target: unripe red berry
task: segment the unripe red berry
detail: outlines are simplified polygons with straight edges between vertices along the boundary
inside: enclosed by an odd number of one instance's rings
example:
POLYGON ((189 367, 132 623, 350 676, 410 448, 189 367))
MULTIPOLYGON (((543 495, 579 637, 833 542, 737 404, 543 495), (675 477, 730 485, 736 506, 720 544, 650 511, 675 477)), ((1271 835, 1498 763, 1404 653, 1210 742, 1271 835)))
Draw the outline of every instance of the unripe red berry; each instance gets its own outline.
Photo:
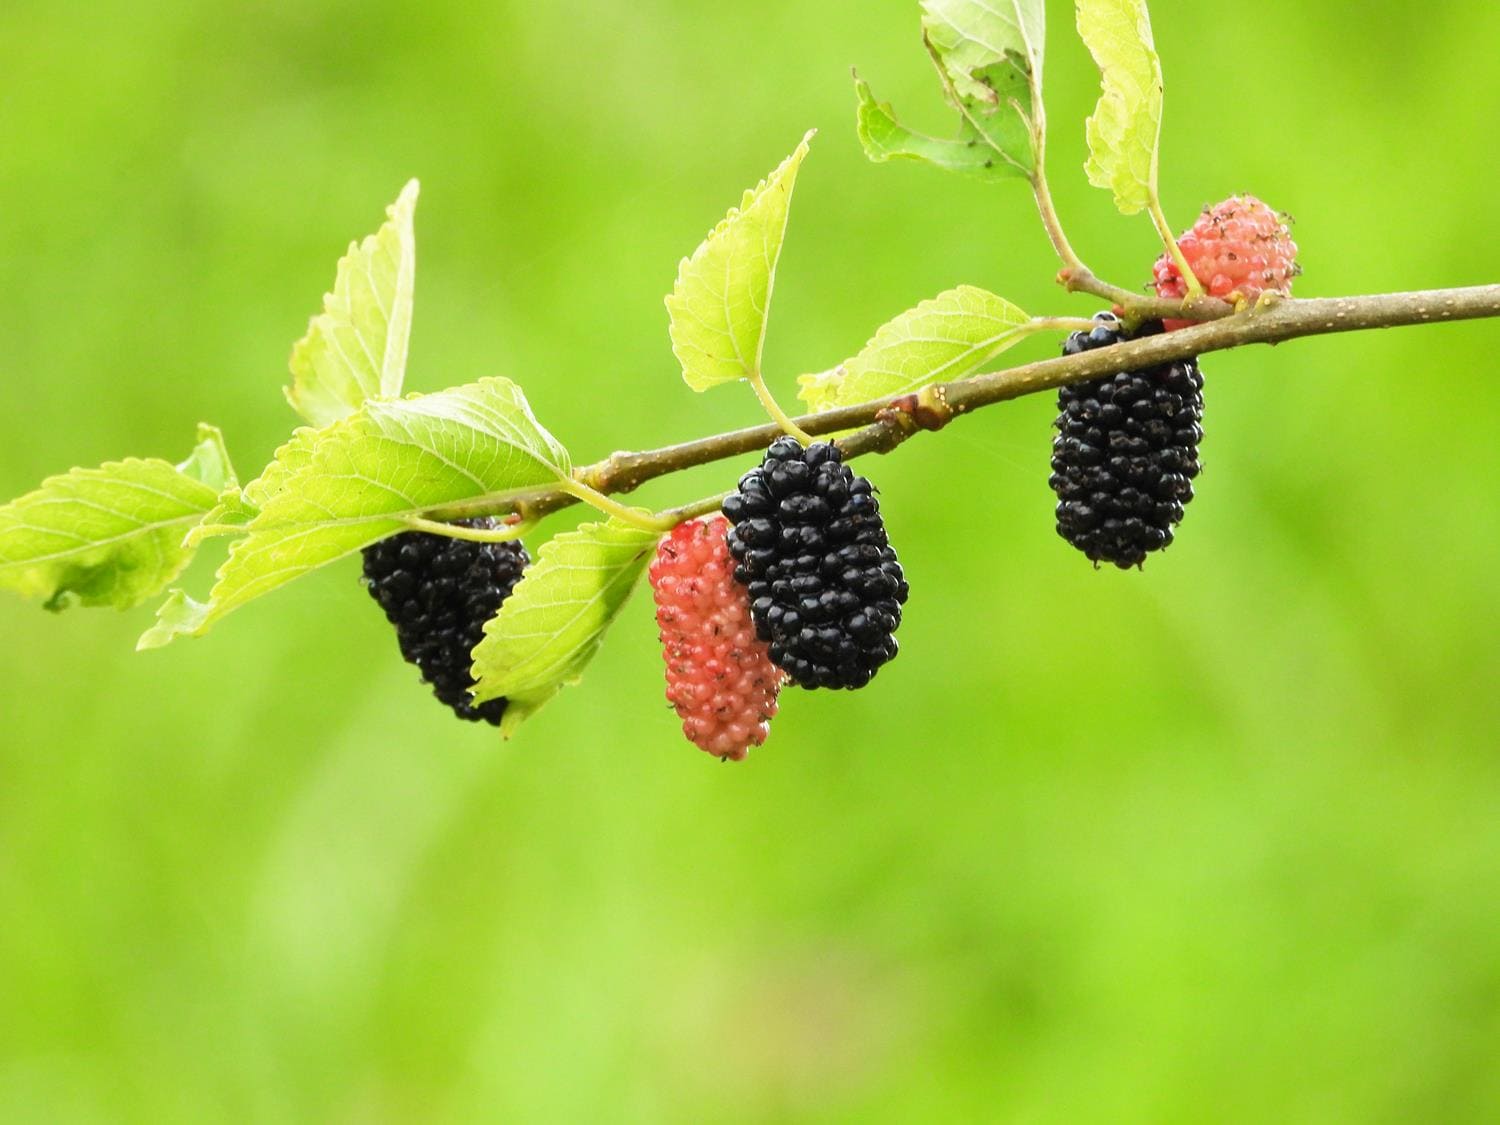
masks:
MULTIPOLYGON (((1226 299, 1236 294, 1253 303, 1264 291, 1290 294, 1293 278, 1301 271, 1295 262, 1298 250, 1283 217, 1253 195, 1236 195, 1205 209, 1193 226, 1178 239, 1178 247, 1208 296, 1226 299)), ((1171 257, 1163 254, 1154 265, 1153 283, 1159 297, 1181 300, 1187 293, 1181 272, 1171 257)), ((1170 331, 1193 322, 1168 319, 1164 326, 1170 331)))
POLYGON ((757 638, 745 588, 733 580, 734 562, 727 547, 728 520, 717 517, 681 523, 662 540, 649 571, 666 665, 667 697, 681 719, 685 736, 701 749, 722 759, 744 760, 750 748, 765 742, 784 673, 770 662, 767 645, 757 638))

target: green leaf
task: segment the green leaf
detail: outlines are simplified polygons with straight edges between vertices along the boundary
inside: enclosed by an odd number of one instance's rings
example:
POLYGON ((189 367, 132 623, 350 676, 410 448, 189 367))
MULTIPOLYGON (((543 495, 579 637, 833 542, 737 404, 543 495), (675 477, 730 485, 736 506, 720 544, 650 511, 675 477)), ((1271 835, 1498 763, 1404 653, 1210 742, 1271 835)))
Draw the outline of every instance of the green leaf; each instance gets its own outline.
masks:
POLYGON ((283 488, 291 477, 311 464, 313 448, 323 430, 312 427, 299 427, 288 441, 278 448, 271 463, 260 476, 246 485, 243 490, 243 502, 254 511, 258 511, 283 488))
POLYGON ((187 536, 186 546, 195 547, 208 538, 242 534, 267 501, 279 491, 294 474, 309 464, 313 444, 322 431, 311 427, 302 427, 295 431, 292 438, 277 450, 273 460, 261 475, 240 489, 231 484, 223 490, 216 505, 187 536))
POLYGON ((216 427, 201 423, 197 428, 197 443, 187 459, 176 467, 179 471, 192 479, 218 490, 237 489, 237 478, 228 454, 221 431, 216 427))
POLYGON ((165 646, 178 636, 194 633, 202 629, 211 605, 194 600, 181 589, 174 589, 156 612, 156 623, 140 636, 136 644, 136 651, 147 651, 165 646))
POLYGON ((189 612, 185 594, 163 606, 163 619, 140 642, 153 648, 185 632, 201 634, 229 612, 299 576, 352 553, 405 527, 404 520, 436 507, 479 496, 492 496, 497 500, 569 478, 572 469, 568 453, 535 419, 520 389, 507 379, 493 378, 435 394, 391 401, 369 399, 358 414, 315 431, 301 432, 281 450, 281 459, 245 492, 261 505, 220 570, 209 601, 202 612, 189 612))
POLYGON ((1010 179, 1021 173, 1014 163, 996 158, 995 152, 967 120, 961 120, 960 136, 955 139, 936 138, 910 129, 900 123, 889 104, 877 102, 867 82, 855 76, 856 90, 859 101, 856 124, 858 136, 868 158, 876 163, 899 159, 912 159, 934 165, 946 171, 961 173, 992 181, 1010 179))
POLYGON ((744 195, 740 208, 732 209, 691 256, 682 260, 673 292, 666 298, 673 351, 681 365, 685 381, 696 391, 759 374, 765 329, 796 176, 813 135, 810 131, 794 151, 769 177, 744 195))
POLYGON ((799 391, 797 396, 804 401, 812 413, 819 413, 831 409, 839 405, 839 388, 845 373, 845 366, 841 364, 836 367, 825 371, 805 374, 798 376, 799 391))
POLYGON ((926 43, 952 100, 966 122, 966 130, 959 140, 982 139, 993 151, 997 168, 1008 168, 1011 175, 1029 177, 1035 171, 1045 34, 1044 0, 922 0, 922 22, 926 43))
POLYGON ((602 641, 604 635, 629 598, 651 558, 660 535, 612 519, 583 525, 548 541, 500 609, 500 613, 486 624, 484 637, 474 651, 475 700, 480 702, 504 696, 509 700, 501 729, 507 736, 566 685, 576 683, 602 641))
POLYGON ((400 396, 404 378, 412 313, 415 261, 413 214, 419 191, 418 181, 411 180, 387 212, 389 219, 376 233, 350 249, 339 262, 333 291, 324 296, 324 311, 312 319, 308 332, 293 348, 290 363, 294 383, 285 392, 291 406, 314 426, 323 426, 354 413, 367 398, 400 396))
POLYGON ((921 0, 923 32, 939 57, 959 98, 995 103, 994 89, 984 72, 997 64, 1006 63, 1034 74, 1036 88, 1040 90, 1045 38, 1045 0, 921 0))
POLYGON ((186 461, 176 466, 160 459, 129 459, 52 477, 35 490, 0 509, 0 586, 44 601, 48 609, 61 609, 75 600, 84 605, 129 608, 161 592, 186 566, 195 552, 183 544, 184 533, 213 506, 221 489, 235 480, 219 431, 200 425, 199 442, 186 461))
POLYGON ((960 286, 919 304, 882 326, 858 354, 833 372, 801 377, 799 394, 813 411, 899 396, 936 382, 945 382, 969 376, 1026 335, 1031 318, 1012 303, 992 293, 972 286, 960 286))
POLYGON ((1159 58, 1155 51, 1146 0, 1077 0, 1077 27, 1101 71, 1102 95, 1086 127, 1090 155, 1085 167, 1091 185, 1112 191, 1117 208, 1129 216, 1153 205, 1157 196, 1158 152, 1163 100, 1163 82, 1159 58))

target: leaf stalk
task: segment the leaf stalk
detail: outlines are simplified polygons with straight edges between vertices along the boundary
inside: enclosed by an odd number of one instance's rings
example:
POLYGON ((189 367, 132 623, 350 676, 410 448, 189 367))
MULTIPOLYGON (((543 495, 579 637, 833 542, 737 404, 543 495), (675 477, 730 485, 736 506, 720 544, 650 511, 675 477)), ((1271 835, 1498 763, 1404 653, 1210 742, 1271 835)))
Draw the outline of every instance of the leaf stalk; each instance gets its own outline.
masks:
POLYGON ((813 441, 812 436, 798 426, 779 404, 767 385, 762 374, 757 370, 748 376, 748 380, 764 408, 776 424, 787 434, 795 438, 805 446, 813 441))

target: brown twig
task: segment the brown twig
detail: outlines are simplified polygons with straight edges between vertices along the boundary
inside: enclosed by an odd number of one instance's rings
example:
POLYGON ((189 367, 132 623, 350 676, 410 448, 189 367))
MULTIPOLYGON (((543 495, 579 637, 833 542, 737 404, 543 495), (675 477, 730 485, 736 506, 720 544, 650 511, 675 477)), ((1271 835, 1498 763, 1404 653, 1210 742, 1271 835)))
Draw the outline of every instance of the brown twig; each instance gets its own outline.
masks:
MULTIPOLYGON (((1273 344, 1305 336, 1500 316, 1500 283, 1473 287, 1351 297, 1274 300, 1186 328, 1065 357, 1048 359, 945 384, 937 384, 898 399, 867 402, 796 418, 797 425, 813 436, 849 432, 838 441, 847 457, 888 452, 919 431, 940 429, 954 418, 983 407, 1076 382, 1255 343, 1273 344)), ((658 477, 736 456, 761 451, 783 431, 774 424, 764 424, 643 452, 619 452, 574 472, 579 482, 605 495, 628 492, 658 477)), ((480 497, 424 513, 434 521, 513 512, 530 521, 578 502, 577 496, 559 489, 502 498, 480 497)), ((662 514, 680 520, 715 510, 721 497, 710 497, 662 514)), ((1079 284, 1076 288, 1101 295, 1098 286, 1079 284)), ((1180 312, 1182 305, 1172 301, 1170 311, 1180 312)))

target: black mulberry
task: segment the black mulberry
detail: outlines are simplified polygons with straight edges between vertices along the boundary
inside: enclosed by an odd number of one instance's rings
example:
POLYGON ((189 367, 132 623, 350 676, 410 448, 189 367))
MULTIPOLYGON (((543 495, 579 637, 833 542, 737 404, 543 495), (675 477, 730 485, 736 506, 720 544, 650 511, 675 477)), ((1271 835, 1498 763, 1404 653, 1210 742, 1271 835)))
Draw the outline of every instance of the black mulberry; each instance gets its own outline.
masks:
POLYGON ((737 492, 724 500, 723 513, 735 525, 728 535, 728 548, 736 562, 735 579, 748 587, 752 618, 759 637, 769 643, 770 659, 804 688, 861 688, 897 653, 896 631, 909 590, 894 550, 890 546, 871 483, 842 464, 842 453, 831 443, 817 442, 804 448, 795 438, 782 437, 770 446, 761 465, 742 476, 737 492))
MULTIPOLYGON (((496 614, 530 561, 524 547, 517 542, 482 543, 419 532, 404 532, 376 543, 363 550, 364 579, 369 591, 395 627, 402 656, 418 668, 438 699, 463 719, 499 725, 508 701, 502 697, 476 705, 472 701, 471 651, 482 640, 484 623, 496 614)), ((500 526, 494 519, 459 520, 464 527, 489 528, 500 526)))
MULTIPOLYGON (((1188 359, 1066 386, 1060 390, 1049 485, 1057 495, 1057 533, 1096 563, 1109 562, 1123 568, 1141 565, 1148 553, 1168 546, 1193 494, 1192 481, 1199 473, 1198 444, 1202 437, 1203 379, 1195 359, 1188 359)), ((1071 334, 1063 347, 1066 356, 1161 332, 1161 322, 1145 323, 1132 337, 1111 313, 1099 313, 1093 330, 1071 334)))

